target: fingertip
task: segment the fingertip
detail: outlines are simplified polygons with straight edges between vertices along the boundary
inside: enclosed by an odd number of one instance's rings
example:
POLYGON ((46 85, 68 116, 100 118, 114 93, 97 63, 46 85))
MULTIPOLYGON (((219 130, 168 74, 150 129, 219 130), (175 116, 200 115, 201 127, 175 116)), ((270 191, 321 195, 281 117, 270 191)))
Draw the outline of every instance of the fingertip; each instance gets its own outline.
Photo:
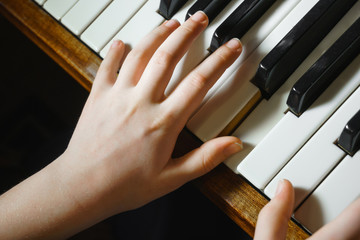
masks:
POLYGON ((286 179, 282 179, 278 182, 275 194, 275 197, 282 194, 285 191, 292 191, 292 185, 290 181, 286 179))
POLYGON ((112 48, 117 48, 124 47, 124 44, 121 40, 115 39, 112 44, 111 47, 112 48))
POLYGON ((166 26, 168 28, 173 30, 180 26, 180 24, 178 20, 174 19, 169 19, 171 20, 168 20, 164 22, 164 26, 166 26))
POLYGON ((232 137, 232 138, 226 146, 224 147, 223 152, 226 158, 227 158, 239 152, 243 149, 243 144, 241 140, 235 137, 232 137))
POLYGON ((283 201, 287 202, 287 204, 292 206, 291 210, 293 210, 293 207, 295 199, 295 192, 293 187, 290 181, 286 179, 281 179, 278 183, 275 194, 274 198, 279 199, 283 201))
POLYGON ((226 43, 225 44, 228 48, 236 52, 241 52, 242 50, 242 45, 241 41, 237 38, 234 38, 230 40, 226 43))
POLYGON ((255 235, 254 239, 259 240, 263 239, 270 240, 281 239, 285 239, 287 230, 288 224, 287 224, 291 217, 294 207, 294 190, 290 181, 283 179, 279 181, 275 195, 268 204, 264 206, 260 212, 256 227, 255 235))
POLYGON ((200 11, 202 10, 198 11, 193 15, 189 18, 192 20, 196 22, 198 22, 203 24, 207 23, 206 24, 208 23, 208 18, 206 14, 202 11, 200 11))

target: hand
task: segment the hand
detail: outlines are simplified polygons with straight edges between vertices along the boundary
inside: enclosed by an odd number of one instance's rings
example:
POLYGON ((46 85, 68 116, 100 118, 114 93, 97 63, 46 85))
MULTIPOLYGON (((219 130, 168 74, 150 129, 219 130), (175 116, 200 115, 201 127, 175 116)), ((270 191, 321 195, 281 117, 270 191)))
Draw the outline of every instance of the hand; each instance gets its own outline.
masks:
MULTIPOLYGON (((82 189, 83 193, 77 191, 75 197, 82 201, 101 196, 102 202, 106 202, 110 212, 120 212, 138 207, 177 188, 186 182, 206 173, 228 157, 241 149, 241 143, 236 137, 225 137, 212 140, 183 157, 178 159, 172 159, 171 155, 178 135, 191 115, 198 106, 209 89, 221 75, 235 60, 241 52, 241 43, 237 40, 232 40, 209 57, 185 78, 169 96, 165 96, 164 92, 176 65, 195 39, 207 26, 208 20, 205 14, 199 12, 181 26, 174 19, 163 24, 143 40, 125 59, 118 76, 117 74, 125 49, 124 43, 116 40, 100 68, 89 97, 68 148, 64 154, 67 167, 82 173, 78 176, 88 182, 89 177, 94 178, 90 186, 82 189)), ((72 180, 70 180, 78 185, 82 179, 72 180)))
MULTIPOLYGON (((286 180, 281 180, 278 185, 275 197, 261 210, 257 223, 254 240, 281 240, 286 238, 288 222, 292 214, 294 206, 294 190, 290 182, 286 180)), ((309 240, 330 240, 328 239, 337 240, 341 240, 360 239, 360 199, 358 199, 347 208, 334 220, 320 229, 309 238, 309 240)))
POLYGON ((208 90, 228 67, 234 62, 241 52, 241 43, 237 40, 232 40, 217 50, 190 73, 169 96, 165 96, 164 92, 176 65, 196 38, 207 26, 208 20, 205 14, 198 12, 181 26, 176 20, 167 21, 151 33, 122 61, 126 46, 120 41, 115 41, 100 67, 91 92, 67 149, 59 158, 42 170, 10 190, 0 197, 0 239, 46 238, 50 239, 65 238, 104 219, 117 213, 136 208, 181 186, 186 182, 206 173, 231 155, 241 150, 241 141, 234 137, 217 138, 207 142, 197 149, 178 159, 171 158, 178 135, 193 112, 199 105, 208 90))

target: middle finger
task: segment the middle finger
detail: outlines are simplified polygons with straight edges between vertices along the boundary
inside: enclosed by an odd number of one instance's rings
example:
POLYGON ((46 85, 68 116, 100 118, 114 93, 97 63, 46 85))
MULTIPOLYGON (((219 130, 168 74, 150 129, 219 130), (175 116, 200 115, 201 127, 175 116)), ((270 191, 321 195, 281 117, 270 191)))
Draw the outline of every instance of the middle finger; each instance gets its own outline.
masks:
POLYGON ((189 48, 194 41, 206 27, 208 24, 208 19, 204 12, 199 11, 190 18, 172 34, 168 38, 157 50, 150 60, 139 82, 139 88, 143 90, 151 98, 156 101, 160 99, 163 95, 166 87, 172 75, 174 69, 179 61, 189 48))

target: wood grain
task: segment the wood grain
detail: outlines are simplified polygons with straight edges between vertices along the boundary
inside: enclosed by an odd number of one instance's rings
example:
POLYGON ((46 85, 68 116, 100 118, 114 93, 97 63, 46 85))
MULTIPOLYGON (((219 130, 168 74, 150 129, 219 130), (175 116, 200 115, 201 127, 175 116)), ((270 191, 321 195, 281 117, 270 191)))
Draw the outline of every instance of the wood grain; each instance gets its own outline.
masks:
MULTIPOLYGON (((89 91, 101 61, 99 57, 86 47, 85 45, 45 12, 40 7, 30 0, 0 0, 0 12, 54 60, 75 79, 89 91)), ((268 201, 247 182, 240 176, 235 174, 223 164, 205 176, 194 181, 200 190, 242 228, 251 236, 253 236, 257 217, 260 210, 268 201)), ((186 129, 180 134, 174 155, 179 155, 187 152, 201 145, 201 142, 188 131, 186 129)), ((294 223, 294 222, 290 221, 287 239, 304 239, 310 236, 294 223)), ((231 129, 237 124, 232 123, 231 129)))
POLYGON ((91 51, 75 37, 55 20, 33 2, 29 0, 0 0, 0 9, 1 13, 37 45, 53 59, 66 71, 86 89, 90 90, 93 81, 101 61, 99 57, 91 51))

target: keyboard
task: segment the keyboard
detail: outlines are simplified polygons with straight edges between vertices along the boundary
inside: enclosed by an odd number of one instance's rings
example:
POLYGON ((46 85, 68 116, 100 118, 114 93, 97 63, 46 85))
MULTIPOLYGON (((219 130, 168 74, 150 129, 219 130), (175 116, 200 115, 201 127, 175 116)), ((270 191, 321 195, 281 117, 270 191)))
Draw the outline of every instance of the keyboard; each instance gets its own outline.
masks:
MULTIPOLYGON (((286 178, 292 182, 296 190, 296 208, 292 220, 311 233, 334 218, 359 195, 360 189, 346 189, 340 186, 353 184, 358 178, 354 170, 360 157, 358 149, 359 139, 358 119, 360 86, 358 31, 354 30, 360 15, 360 3, 356 1, 307 0, 277 1, 258 1, 234 0, 218 5, 209 3, 217 1, 181 1, 139 0, 133 1, 115 0, 35 0, 35 2, 101 58, 105 56, 113 39, 120 38, 131 48, 145 35, 168 18, 176 18, 181 22, 199 8, 211 15, 211 23, 180 62, 166 91, 170 92, 189 71, 198 64, 227 39, 235 36, 240 38, 243 44, 243 54, 223 75, 206 96, 202 104, 186 125, 189 131, 203 141, 231 132, 243 140, 245 149, 225 163, 229 169, 240 176, 231 175, 229 170, 221 166, 219 172, 229 175, 231 180, 242 186, 249 183, 256 189, 245 188, 254 195, 259 193, 268 198, 273 196, 275 187, 279 179, 286 178), (298 99, 296 88, 304 88, 307 79, 317 79, 317 83, 308 85, 302 97, 311 103, 291 105, 291 95, 298 99), (349 44, 345 44, 349 37, 340 38, 344 35, 353 37, 349 44), (349 124, 354 131, 346 135, 349 124), (335 49, 343 49, 339 54, 335 49), (270 81, 269 76, 275 79, 270 81)), ((259 209, 266 201, 254 205, 251 199, 238 208, 244 212, 253 207, 259 209)), ((298 239, 307 237, 292 222, 298 239)), ((244 220, 234 220, 245 229, 244 220)), ((228 206, 234 204, 222 199, 222 203, 228 206)), ((207 187, 210 181, 198 183, 207 187)), ((250 222, 254 225, 256 215, 250 222)), ((236 210, 236 214, 245 217, 236 210)), ((235 189, 229 191, 240 192, 235 189)))

